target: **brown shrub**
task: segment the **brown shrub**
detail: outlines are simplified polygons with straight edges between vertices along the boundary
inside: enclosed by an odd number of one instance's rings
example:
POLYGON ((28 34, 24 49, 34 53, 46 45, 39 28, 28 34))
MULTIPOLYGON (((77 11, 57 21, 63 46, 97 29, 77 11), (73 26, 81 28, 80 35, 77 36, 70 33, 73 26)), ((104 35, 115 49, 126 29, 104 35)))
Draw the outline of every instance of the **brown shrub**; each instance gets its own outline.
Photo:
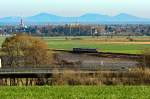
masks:
POLYGON ((146 85, 144 84, 149 85, 150 83, 150 70, 148 69, 142 70, 144 69, 134 69, 128 72, 116 72, 110 71, 106 72, 102 71, 98 71, 94 73, 95 72, 91 73, 82 73, 82 71, 81 71, 77 73, 74 71, 68 71, 66 70, 65 72, 57 74, 53 74, 52 79, 53 86, 54 85, 146 85))

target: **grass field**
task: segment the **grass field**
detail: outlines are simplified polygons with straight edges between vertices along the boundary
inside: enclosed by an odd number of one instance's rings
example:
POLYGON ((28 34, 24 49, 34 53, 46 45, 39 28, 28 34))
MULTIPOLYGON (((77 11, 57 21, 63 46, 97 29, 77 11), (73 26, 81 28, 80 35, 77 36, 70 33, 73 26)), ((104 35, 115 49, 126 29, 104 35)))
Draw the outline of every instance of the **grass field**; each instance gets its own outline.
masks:
POLYGON ((120 44, 122 43, 118 44, 114 44, 110 43, 111 44, 106 43, 105 45, 105 43, 101 43, 97 44, 95 41, 95 43, 91 43, 78 41, 55 41, 49 40, 48 42, 49 48, 62 49, 71 49, 75 47, 79 47, 83 48, 81 47, 88 48, 96 48, 100 51, 107 52, 111 52, 126 53, 132 53, 136 54, 137 53, 141 53, 142 50, 148 48, 150 48, 150 44, 122 44, 124 43, 120 44))
POLYGON ((148 86, 100 86, 102 87, 96 86, 77 86, 71 87, 73 86, 58 86, 48 87, 45 86, 41 87, 0 87, 0 98, 3 99, 150 99, 150 93, 149 95, 150 89, 150 87, 148 86))
MULTIPOLYGON (((49 48, 54 49, 70 49, 70 50, 75 47, 93 48, 97 48, 99 51, 108 52, 126 53, 135 54, 139 54, 141 53, 143 49, 150 48, 150 37, 146 37, 136 36, 131 38, 135 41, 132 41, 132 42, 125 38, 128 38, 126 37, 116 37, 110 38, 104 37, 94 38, 90 37, 86 37, 82 36, 84 37, 75 37, 81 39, 74 39, 74 37, 69 38, 69 40, 66 40, 65 37, 43 37, 42 39, 48 44, 49 48)), ((0 43, 1 45, 5 38, 3 37, 1 37, 0 39, 0 43)))
POLYGON ((82 37, 82 39, 80 40, 66 40, 63 38, 57 38, 53 37, 55 38, 44 38, 44 40, 48 43, 49 47, 49 48, 62 49, 71 49, 75 47, 79 47, 92 48, 96 48, 100 51, 106 52, 110 52, 125 53, 137 54, 141 53, 143 49, 150 48, 150 41, 148 37, 144 38, 138 38, 140 37, 135 38, 136 40, 137 41, 130 42, 128 41, 124 38, 116 38, 104 40, 107 38, 101 38, 95 39, 97 38, 82 37), (148 41, 145 41, 146 40, 148 41))

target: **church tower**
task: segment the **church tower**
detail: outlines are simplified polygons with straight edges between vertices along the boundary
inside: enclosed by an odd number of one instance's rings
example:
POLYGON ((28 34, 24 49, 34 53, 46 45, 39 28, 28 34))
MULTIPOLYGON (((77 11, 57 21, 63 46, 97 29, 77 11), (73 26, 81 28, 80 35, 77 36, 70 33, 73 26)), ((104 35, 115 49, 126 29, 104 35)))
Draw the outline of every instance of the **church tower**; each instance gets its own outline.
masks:
POLYGON ((20 23, 20 27, 24 27, 23 20, 21 17, 20 23))

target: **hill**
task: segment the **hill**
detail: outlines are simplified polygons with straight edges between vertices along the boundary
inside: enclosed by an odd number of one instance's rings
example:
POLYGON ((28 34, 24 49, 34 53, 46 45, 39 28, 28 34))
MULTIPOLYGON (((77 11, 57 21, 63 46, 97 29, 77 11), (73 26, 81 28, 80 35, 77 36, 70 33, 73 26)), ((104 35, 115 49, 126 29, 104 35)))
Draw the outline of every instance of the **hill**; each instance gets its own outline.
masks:
MULTIPOLYGON (((101 15, 103 14, 88 13, 80 16, 74 17, 67 17, 59 16, 47 13, 39 13, 39 14, 31 16, 25 17, 23 18, 25 23, 28 24, 38 24, 55 23, 59 23, 57 24, 66 23, 75 23, 73 22, 86 23, 84 24, 88 23, 97 24, 97 23, 102 24, 150 24, 150 19, 142 18, 135 16, 124 13, 119 14, 115 16, 101 15)), ((8 17, 0 18, 0 23, 7 24, 17 24, 19 21, 21 17, 15 16, 17 17, 8 17)))

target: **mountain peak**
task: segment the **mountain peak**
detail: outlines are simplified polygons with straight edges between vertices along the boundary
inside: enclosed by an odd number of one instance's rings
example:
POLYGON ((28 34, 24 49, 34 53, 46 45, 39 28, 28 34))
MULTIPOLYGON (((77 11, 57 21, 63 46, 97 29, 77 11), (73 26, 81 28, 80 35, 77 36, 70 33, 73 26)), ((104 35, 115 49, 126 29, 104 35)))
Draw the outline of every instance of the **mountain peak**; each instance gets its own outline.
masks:
POLYGON ((116 16, 132 16, 126 13, 121 13, 116 16))
POLYGON ((59 18, 60 17, 52 14, 46 13, 40 13, 38 14, 37 14, 33 16, 27 17, 27 19, 32 20, 42 21, 43 20, 47 21, 50 20, 55 20, 59 18))
POLYGON ((130 15, 126 13, 121 13, 113 17, 120 19, 140 19, 138 17, 131 15, 130 15))
POLYGON ((52 14, 47 13, 40 13, 33 16, 57 16, 52 14))
POLYGON ((44 12, 42 13, 36 14, 39 15, 51 15, 49 14, 44 12))

